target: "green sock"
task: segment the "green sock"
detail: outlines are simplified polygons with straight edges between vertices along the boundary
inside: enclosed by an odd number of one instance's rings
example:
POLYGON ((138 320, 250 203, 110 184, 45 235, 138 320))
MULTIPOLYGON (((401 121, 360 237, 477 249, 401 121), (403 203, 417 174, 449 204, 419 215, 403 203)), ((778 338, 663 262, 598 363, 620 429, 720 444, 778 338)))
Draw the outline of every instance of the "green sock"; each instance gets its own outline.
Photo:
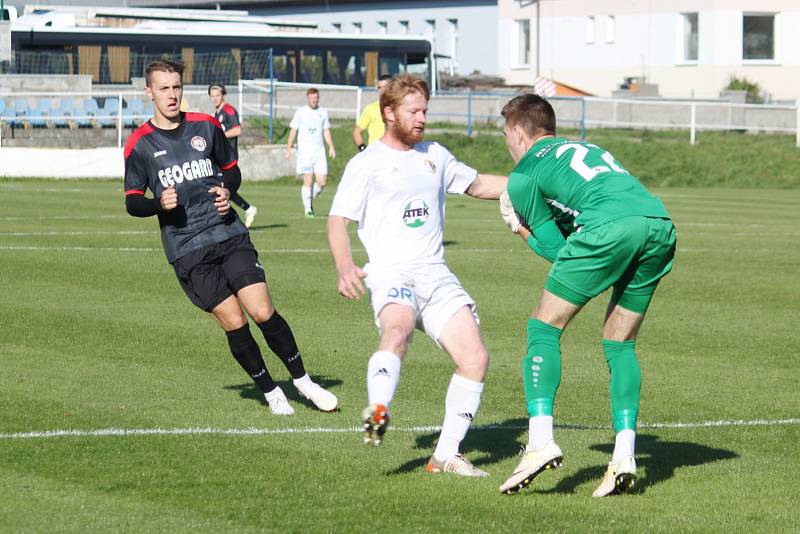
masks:
POLYGON ((561 380, 561 363, 560 340, 562 330, 536 319, 529 319, 527 327, 528 337, 528 354, 522 361, 522 372, 528 417, 541 416, 552 416, 555 396, 561 380))
POLYGON ((635 351, 635 340, 622 342, 603 340, 602 344, 604 353, 610 372, 610 389, 612 420, 615 433, 627 429, 635 430, 639 407, 641 380, 641 372, 635 351))

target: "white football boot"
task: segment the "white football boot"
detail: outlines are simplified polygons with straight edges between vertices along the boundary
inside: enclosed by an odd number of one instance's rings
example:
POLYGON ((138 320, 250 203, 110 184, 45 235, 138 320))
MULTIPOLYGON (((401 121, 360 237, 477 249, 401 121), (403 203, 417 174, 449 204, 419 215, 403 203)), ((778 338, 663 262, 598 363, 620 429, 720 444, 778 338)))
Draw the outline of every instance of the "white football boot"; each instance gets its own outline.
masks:
POLYGON ((427 471, 430 473, 450 473, 465 477, 485 477, 490 475, 488 473, 476 467, 460 453, 458 453, 444 461, 439 460, 434 456, 431 457, 427 465, 427 471))
POLYGON ((633 455, 623 457, 625 458, 616 463, 609 463, 609 464, 603 479, 598 487, 593 493, 593 497, 603 497, 611 495, 617 495, 625 493, 631 489, 635 484, 636 476, 636 463, 633 455))
POLYGON ((525 449, 521 452, 522 457, 518 465, 508 479, 500 486, 499 491, 506 494, 513 494, 523 489, 531 484, 535 477, 543 471, 560 467, 562 464, 563 454, 559 446, 552 439, 541 449, 534 451, 530 451, 525 449))
POLYGON ((300 380, 294 381, 296 387, 301 396, 309 400, 320 410, 326 412, 331 412, 337 409, 338 404, 338 400, 336 396, 309 379, 302 381, 300 380))
POLYGON ((362 413, 362 419, 364 431, 364 435, 363 440, 365 444, 377 447, 381 445, 383 437, 389 425, 390 416, 387 407, 382 404, 374 404, 366 407, 362 413))
POLYGON ((253 224, 254 219, 258 212, 257 208, 252 205, 245 211, 245 218, 244 225, 248 228, 253 224))
POLYGON ((294 415, 294 410, 280 387, 276 387, 274 390, 265 394, 265 398, 272 413, 276 415, 294 415))

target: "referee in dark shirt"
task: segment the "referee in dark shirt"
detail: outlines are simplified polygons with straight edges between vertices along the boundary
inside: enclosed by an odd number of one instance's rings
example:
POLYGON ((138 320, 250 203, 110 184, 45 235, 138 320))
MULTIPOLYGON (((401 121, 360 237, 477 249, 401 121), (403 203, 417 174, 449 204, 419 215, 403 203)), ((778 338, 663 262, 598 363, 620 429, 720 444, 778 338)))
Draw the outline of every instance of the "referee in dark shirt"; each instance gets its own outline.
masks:
MULTIPOLYGON (((234 157, 238 159, 238 140, 242 133, 242 129, 238 113, 234 107, 225 101, 225 96, 227 92, 223 84, 211 84, 208 88, 208 93, 215 108, 214 116, 221 124, 226 137, 232 148, 234 157)), ((257 214, 257 208, 249 203, 240 195, 232 192, 231 197, 231 201, 245 211, 245 226, 249 228, 257 214)))
POLYGON ((159 59, 147 66, 145 94, 154 102, 154 116, 132 133, 124 148, 125 166, 124 190, 128 214, 139 217, 158 216, 164 250, 183 290, 195 305, 212 314, 226 334, 231 353, 263 392, 272 413, 289 416, 295 412, 268 372, 257 343, 250 332, 246 312, 255 322, 265 337, 267 344, 286 366, 299 393, 324 411, 336 410, 338 399, 313 381, 306 372, 291 329, 272 304, 264 271, 247 229, 230 206, 229 199, 241 184, 241 174, 235 157, 218 121, 207 114, 180 112, 183 64, 159 59), (144 195, 148 189, 154 194, 153 199, 144 195))

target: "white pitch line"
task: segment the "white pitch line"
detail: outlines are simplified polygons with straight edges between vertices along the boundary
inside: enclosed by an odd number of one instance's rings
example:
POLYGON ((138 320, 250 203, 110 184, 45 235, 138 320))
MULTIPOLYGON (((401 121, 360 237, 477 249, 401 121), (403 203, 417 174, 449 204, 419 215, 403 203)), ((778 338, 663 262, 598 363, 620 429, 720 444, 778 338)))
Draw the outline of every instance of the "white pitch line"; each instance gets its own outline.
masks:
MULTIPOLYGON (((0 440, 42 439, 64 437, 109 437, 171 435, 177 436, 192 435, 273 435, 335 433, 356 433, 364 431, 361 427, 311 427, 272 429, 251 428, 237 429, 233 428, 225 429, 208 427, 133 429, 112 428, 89 430, 55 430, 9 433, 0 433, 0 440)), ((731 427, 800 425, 800 418, 771 420, 764 419, 750 420, 724 420, 699 422, 647 423, 639 424, 638 429, 689 429, 731 427)), ((408 433, 437 432, 441 430, 440 426, 391 427, 391 431, 408 433)), ((509 425, 491 424, 476 426, 472 430, 527 430, 529 425, 509 425)), ((610 430, 610 427, 597 425, 557 424, 556 428, 575 430, 610 430)))
MULTIPOLYGON (((74 251, 131 252, 152 252, 161 248, 135 247, 97 247, 75 246, 37 246, 15 245, 0 245, 0 250, 19 251, 74 251)), ((727 248, 678 248, 678 252, 685 253, 706 253, 722 251, 728 253, 769 253, 771 249, 763 248, 759 249, 727 248)), ((522 247, 518 248, 499 249, 489 248, 469 248, 463 249, 446 247, 447 254, 462 253, 475 253, 486 254, 527 252, 526 248, 522 247)), ((313 254, 330 253, 328 248, 297 248, 295 249, 260 249, 259 251, 265 253, 292 254, 313 254)), ((363 249, 354 248, 352 252, 364 252, 363 249)))
POLYGON ((0 236, 8 237, 12 237, 46 236, 71 236, 94 235, 149 235, 154 233, 152 231, 140 230, 138 231, 132 230, 130 231, 50 231, 28 232, 0 232, 0 236))
POLYGON ((15 216, 8 216, 0 217, 0 221, 11 221, 34 220, 38 220, 42 221, 47 220, 84 220, 107 219, 117 219, 128 218, 131 216, 125 215, 93 215, 89 216, 15 216))

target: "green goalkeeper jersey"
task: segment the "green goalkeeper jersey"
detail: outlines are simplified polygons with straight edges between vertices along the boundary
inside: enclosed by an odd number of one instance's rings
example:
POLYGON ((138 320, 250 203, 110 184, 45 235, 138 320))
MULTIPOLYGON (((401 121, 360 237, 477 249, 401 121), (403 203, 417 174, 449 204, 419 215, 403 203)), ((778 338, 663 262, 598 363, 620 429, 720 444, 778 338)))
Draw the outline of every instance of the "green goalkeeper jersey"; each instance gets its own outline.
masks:
POLYGON ((662 218, 670 218, 662 201, 650 193, 604 149, 590 143, 573 141, 563 138, 553 137, 539 140, 519 162, 509 177, 507 190, 515 210, 531 230, 552 219, 564 235, 580 229, 588 229, 607 222, 629 216, 644 216, 662 218))

